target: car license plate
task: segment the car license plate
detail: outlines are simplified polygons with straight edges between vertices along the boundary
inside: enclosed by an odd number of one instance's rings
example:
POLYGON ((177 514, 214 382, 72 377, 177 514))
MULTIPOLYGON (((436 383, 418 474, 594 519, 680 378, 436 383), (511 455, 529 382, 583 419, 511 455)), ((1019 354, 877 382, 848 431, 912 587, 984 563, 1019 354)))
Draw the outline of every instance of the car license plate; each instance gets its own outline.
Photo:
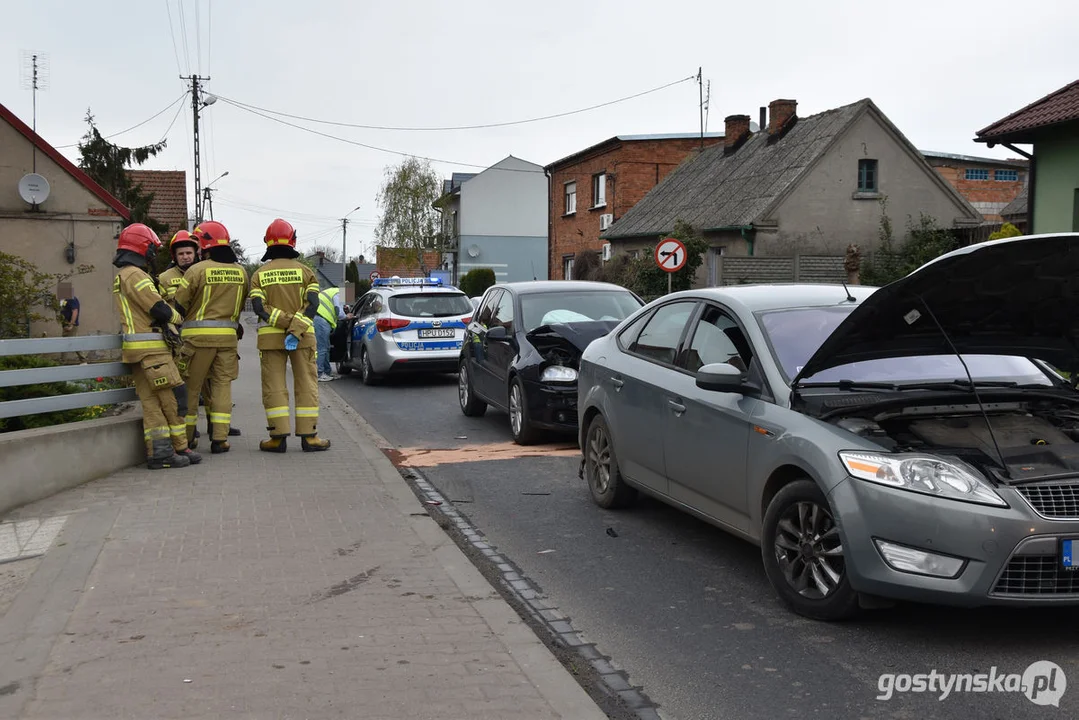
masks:
POLYGON ((1063 569, 1072 571, 1079 570, 1079 559, 1076 555, 1076 551, 1079 551, 1079 538, 1067 538, 1061 540, 1060 547, 1060 553, 1061 565, 1063 569))
POLYGON ((453 338, 455 335, 455 330, 452 328, 436 328, 432 329, 418 329, 418 336, 420 339, 441 338, 453 338))

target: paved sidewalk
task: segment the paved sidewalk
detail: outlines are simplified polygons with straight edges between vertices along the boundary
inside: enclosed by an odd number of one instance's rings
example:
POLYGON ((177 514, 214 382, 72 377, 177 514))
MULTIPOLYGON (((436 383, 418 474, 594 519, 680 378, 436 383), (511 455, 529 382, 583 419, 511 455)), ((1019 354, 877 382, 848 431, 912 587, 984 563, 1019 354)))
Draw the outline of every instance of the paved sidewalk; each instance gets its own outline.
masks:
POLYGON ((241 378, 234 383, 234 424, 244 431, 226 455, 205 455, 202 465, 175 470, 130 469, 16 510, 2 522, 58 519, 43 527, 63 526, 43 557, 0 565, 0 570, 23 568, 6 603, 0 587, 0 713, 3 718, 463 718, 604 718, 595 704, 428 515, 395 469, 349 416, 352 412, 324 382, 320 433, 334 442, 328 453, 302 453, 295 437, 284 456, 257 451, 264 427, 253 326, 241 344, 241 378))

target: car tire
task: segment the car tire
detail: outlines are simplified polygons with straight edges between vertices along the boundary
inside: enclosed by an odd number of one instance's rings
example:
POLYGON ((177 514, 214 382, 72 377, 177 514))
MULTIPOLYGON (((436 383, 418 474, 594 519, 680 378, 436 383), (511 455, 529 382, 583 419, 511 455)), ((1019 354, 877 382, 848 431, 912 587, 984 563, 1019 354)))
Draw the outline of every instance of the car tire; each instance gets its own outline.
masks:
POLYGON ((625 508, 633 504, 639 495, 637 489, 628 485, 621 476, 610 432, 604 418, 598 413, 592 420, 586 433, 583 451, 584 463, 584 478, 587 483, 591 497, 595 504, 603 508, 610 509, 625 508))
POLYGON ((487 408, 487 404, 476 396, 473 389, 471 375, 467 360, 462 360, 459 366, 458 388, 459 402, 462 413, 469 417, 479 417, 485 415, 487 408))
POLYGON ((768 579, 785 604, 796 613, 816 620, 833 621, 848 619, 859 613, 858 593, 851 588, 846 570, 839 530, 826 497, 817 484, 807 477, 786 485, 772 498, 765 513, 761 537, 762 560, 768 579))
POLYGON ((361 379, 364 385, 370 386, 377 385, 381 382, 381 377, 373 368, 370 361, 369 355, 365 347, 361 346, 360 355, 359 359, 361 379))
POLYGON ((523 381, 518 377, 514 377, 510 384, 508 405, 511 431, 514 442, 520 445, 532 445, 538 440, 539 432, 532 424, 529 415, 527 397, 523 381))
POLYGON ((343 376, 351 374, 353 368, 345 362, 337 362, 337 371, 338 375, 343 376))

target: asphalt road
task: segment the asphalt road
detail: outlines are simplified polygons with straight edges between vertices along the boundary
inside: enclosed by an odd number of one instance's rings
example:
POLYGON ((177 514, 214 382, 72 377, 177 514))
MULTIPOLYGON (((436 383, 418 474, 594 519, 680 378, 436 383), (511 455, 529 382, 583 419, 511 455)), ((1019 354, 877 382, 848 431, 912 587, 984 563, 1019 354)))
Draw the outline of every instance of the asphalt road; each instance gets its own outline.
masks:
POLYGON ((513 457, 506 414, 491 411, 483 418, 464 418, 457 405, 455 376, 396 379, 383 386, 365 387, 354 377, 340 378, 332 387, 394 445, 407 450, 471 448, 443 454, 421 472, 538 585, 583 634, 629 674, 670 718, 736 718, 773 720, 786 717, 869 718, 1079 718, 1079 609, 1045 611, 961 610, 909 605, 869 613, 857 621, 839 624, 820 623, 795 616, 777 601, 762 570, 759 549, 646 497, 630 510, 605 511, 592 504, 564 437, 551 446, 556 456, 513 457), (1056 662, 1071 681, 1057 707, 1033 704, 1022 692, 954 693, 940 701, 938 693, 894 693, 889 700, 878 699, 882 674, 977 673, 1019 674, 1039 659, 1056 662), (498 452, 480 452, 475 445, 489 445, 498 452))

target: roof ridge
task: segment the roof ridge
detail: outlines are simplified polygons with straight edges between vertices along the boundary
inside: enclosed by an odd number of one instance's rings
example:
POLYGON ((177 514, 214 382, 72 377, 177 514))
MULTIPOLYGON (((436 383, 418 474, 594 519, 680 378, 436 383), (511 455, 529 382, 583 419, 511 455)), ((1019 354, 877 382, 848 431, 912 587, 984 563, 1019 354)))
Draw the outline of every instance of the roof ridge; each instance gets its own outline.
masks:
POLYGON ((1079 79, 1078 79, 1038 99, 1000 119, 992 123, 974 134, 979 137, 987 133, 994 128, 1047 101, 1056 96, 1066 92, 1079 85, 1079 79))

